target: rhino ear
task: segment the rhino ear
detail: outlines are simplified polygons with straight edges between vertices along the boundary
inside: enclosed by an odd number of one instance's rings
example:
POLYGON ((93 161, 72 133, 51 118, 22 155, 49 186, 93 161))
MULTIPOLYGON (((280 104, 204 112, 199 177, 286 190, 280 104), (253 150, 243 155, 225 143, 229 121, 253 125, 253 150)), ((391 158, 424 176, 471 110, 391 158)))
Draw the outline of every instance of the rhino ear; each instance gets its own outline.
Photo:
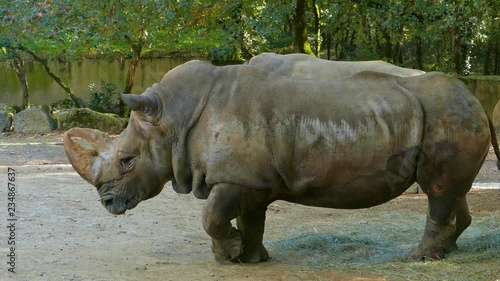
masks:
POLYGON ((159 109, 161 108, 159 103, 160 101, 153 95, 147 95, 121 94, 121 97, 125 104, 127 104, 131 110, 140 112, 148 116, 153 117, 157 117, 159 114, 159 109))

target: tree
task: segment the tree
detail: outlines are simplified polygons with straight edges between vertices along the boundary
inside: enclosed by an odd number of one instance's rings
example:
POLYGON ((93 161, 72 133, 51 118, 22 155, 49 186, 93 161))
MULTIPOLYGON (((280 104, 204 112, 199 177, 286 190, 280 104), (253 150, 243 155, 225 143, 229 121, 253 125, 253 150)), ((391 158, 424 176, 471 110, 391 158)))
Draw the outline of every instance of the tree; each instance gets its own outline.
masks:
POLYGON ((190 10, 186 14, 193 16, 184 27, 188 30, 198 30, 205 34, 210 30, 218 32, 211 35, 221 39, 213 43, 209 50, 209 55, 212 60, 216 62, 240 62, 251 57, 260 50, 262 46, 266 44, 261 33, 262 23, 262 15, 266 1, 260 0, 245 0, 241 1, 222 0, 218 1, 187 1, 190 10))
POLYGON ((28 82, 26 72, 24 65, 24 61, 16 50, 10 46, 5 43, 1 44, 2 46, 2 51, 9 61, 11 67, 15 73, 21 87, 22 95, 21 108, 26 109, 30 107, 29 98, 29 93, 28 82))
POLYGON ((454 71, 459 74, 468 74, 470 70, 469 60, 470 58, 470 53, 473 42, 474 32, 479 29, 476 25, 481 9, 478 5, 480 1, 466 0, 455 0, 443 6, 444 14, 443 21, 444 25, 449 31, 451 46, 451 66, 454 71))
POLYGON ((180 1, 180 6, 184 7, 186 14, 193 15, 184 27, 188 29, 209 30, 217 30, 221 39, 209 52, 211 58, 217 61, 239 61, 250 58, 254 54, 271 49, 287 47, 295 44, 295 51, 313 54, 308 38, 308 24, 307 20, 308 14, 315 14, 317 19, 316 40, 316 51, 319 51, 321 39, 319 31, 320 24, 319 9, 314 10, 313 7, 317 8, 316 1, 308 0, 302 0, 294 1, 293 5, 277 0, 248 0, 238 1, 222 0, 216 1, 206 0, 198 1, 180 1))
POLYGON ((25 109, 30 107, 29 100, 29 93, 28 82, 24 65, 24 60, 19 54, 19 53, 13 45, 12 41, 15 39, 11 32, 15 31, 18 27, 14 25, 15 20, 13 14, 8 8, 8 0, 4 0, 0 8, 0 21, 2 28, 0 31, 0 49, 8 61, 16 76, 19 82, 21 87, 22 95, 21 108, 25 109))
MULTIPOLYGON (((133 90, 136 69, 140 61, 141 55, 145 48, 149 45, 153 44, 153 34, 164 33, 170 33, 171 20, 173 11, 172 6, 178 3, 174 1, 146 0, 139 1, 131 0, 113 0, 109 1, 93 0, 79 2, 72 7, 74 13, 79 14, 79 26, 85 26, 87 40, 96 44, 96 50, 105 53, 110 51, 117 42, 123 42, 129 45, 131 56, 124 88, 123 93, 130 94, 133 90)), ((125 116, 127 112, 126 106, 120 98, 120 115, 125 116)))
MULTIPOLYGON (((277 0, 194 0, 141 0, 81 1, 61 0, 41 1, 1 0, 0 19, 2 26, 0 33, 3 56, 12 61, 11 65, 16 68, 22 80, 22 60, 30 58, 44 64, 50 55, 62 53, 61 58, 68 59, 87 56, 100 57, 115 54, 121 58, 129 58, 123 92, 129 93, 133 90, 135 71, 145 51, 156 49, 186 48, 186 42, 194 42, 187 48, 195 48, 212 59, 241 61, 263 51, 288 52, 292 51, 320 55, 321 48, 326 49, 327 57, 345 60, 383 59, 400 65, 428 70, 439 70, 463 74, 481 70, 485 73, 499 73, 500 61, 498 1, 474 0, 435 1, 427 0, 399 0, 379 1, 373 0, 343 1, 295 0, 290 3, 277 0)), ((27 83, 23 89, 28 93, 27 83)))
POLYGON ((484 16, 484 30, 485 38, 482 38, 481 43, 485 46, 482 48, 478 48, 479 55, 484 54, 483 73, 486 75, 500 75, 500 17, 498 16, 498 12, 500 9, 500 1, 486 1, 487 7, 484 16))
MULTIPOLYGON (((57 75, 53 73, 48 65, 47 60, 36 53, 41 53, 54 46, 47 47, 47 43, 53 40, 56 42, 65 36, 66 29, 62 27, 66 23, 70 22, 64 15, 67 10, 68 3, 62 1, 53 4, 45 2, 34 2, 14 0, 9 1, 5 0, 0 11, 2 28, 0 34, 3 39, 0 44, 11 63, 10 63, 21 85, 23 99, 22 104, 23 108, 29 107, 29 99, 28 84, 24 67, 24 60, 20 53, 20 51, 30 56, 36 61, 42 64, 45 70, 68 94, 75 106, 80 107, 79 101, 71 90, 57 75)), ((51 51, 56 52, 55 48, 51 51)))
POLYGON ((338 59, 353 59, 357 60, 372 59, 382 59, 406 66, 429 70, 439 70, 464 74, 484 68, 478 67, 481 63, 491 70, 494 59, 485 60, 486 56, 494 54, 496 44, 499 40, 495 36, 499 19, 497 15, 499 1, 471 0, 437 1, 423 0, 404 1, 400 0, 382 1, 367 0, 355 1, 317 1, 322 16, 323 36, 328 57, 334 57, 338 59))

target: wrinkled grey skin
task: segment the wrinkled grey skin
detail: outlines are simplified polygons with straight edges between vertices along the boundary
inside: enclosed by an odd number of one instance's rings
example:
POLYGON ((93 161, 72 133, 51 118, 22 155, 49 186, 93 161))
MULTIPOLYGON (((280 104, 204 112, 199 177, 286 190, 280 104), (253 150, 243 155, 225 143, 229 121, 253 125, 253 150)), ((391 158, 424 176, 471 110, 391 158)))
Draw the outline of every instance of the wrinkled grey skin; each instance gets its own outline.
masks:
POLYGON ((333 61, 321 59, 310 55, 298 53, 283 55, 272 53, 263 53, 251 58, 247 63, 248 64, 266 71, 276 73, 284 76, 302 78, 311 78, 319 80, 329 80, 347 77, 359 72, 368 70, 375 71, 401 77, 407 77, 425 74, 424 71, 406 68, 404 68, 381 61, 333 61))
POLYGON ((393 65, 389 63, 381 61, 333 61, 321 59, 307 54, 293 54, 281 55, 273 53, 264 53, 251 58, 248 62, 248 64, 266 71, 280 74, 288 77, 311 78, 322 80, 326 80, 346 77, 359 72, 368 70, 375 71, 401 77, 407 77, 425 74, 425 72, 420 70, 405 68, 393 65))
POLYGON ((233 66, 217 67, 198 61, 191 61, 168 72, 160 82, 147 89, 142 95, 122 95, 123 99, 133 110, 127 129, 115 141, 98 131, 87 129, 71 129, 64 134, 64 147, 70 161, 77 172, 97 189, 104 206, 113 214, 120 214, 160 192, 167 181, 172 181, 176 193, 189 193, 206 200, 203 215, 203 227, 212 239, 216 261, 260 262, 269 259, 268 254, 262 243, 266 208, 272 201, 281 200, 313 206, 336 208, 365 208, 381 204, 398 196, 417 180, 429 199, 429 209, 425 231, 421 243, 409 256, 409 260, 441 259, 448 252, 456 249, 456 240, 471 221, 466 202, 466 195, 488 152, 492 130, 482 107, 459 80, 440 73, 432 73, 409 78, 401 78, 374 72, 364 72, 342 79, 330 81, 290 78, 265 72, 252 66, 233 66), (235 217, 237 222, 237 229, 229 222, 235 217))

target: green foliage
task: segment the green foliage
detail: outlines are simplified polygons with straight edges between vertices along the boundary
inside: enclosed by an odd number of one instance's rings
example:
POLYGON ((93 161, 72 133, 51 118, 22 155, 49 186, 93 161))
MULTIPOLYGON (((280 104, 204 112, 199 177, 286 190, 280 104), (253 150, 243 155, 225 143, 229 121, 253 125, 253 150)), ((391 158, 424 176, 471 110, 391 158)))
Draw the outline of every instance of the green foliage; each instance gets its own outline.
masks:
MULTIPOLYGON (((144 0, 78 1, 64 0, 42 1, 0 0, 0 58, 6 58, 6 46, 22 45, 38 54, 56 56, 66 59, 80 59, 84 57, 131 57, 134 46, 140 45, 146 50, 174 51, 179 50, 192 50, 217 60, 240 60, 265 51, 289 52, 293 39, 290 24, 297 1, 261 0, 244 0, 240 1, 216 0, 144 0)), ((369 0, 351 1, 307 1, 306 15, 310 40, 316 38, 318 33, 314 26, 313 3, 319 8, 322 49, 327 51, 332 59, 351 60, 381 59, 405 66, 465 74, 471 72, 500 73, 500 33, 498 13, 500 1, 474 0, 432 1, 426 0, 404 1, 400 0, 378 1, 369 0)))
POLYGON ((95 84, 90 84, 89 89, 91 96, 90 101, 87 106, 92 110, 104 113, 115 113, 117 110, 117 102, 118 98, 117 85, 113 83, 101 81, 101 87, 99 91, 95 84))
POLYGON ((21 111, 21 108, 18 106, 14 104, 0 104, 0 111, 3 111, 8 113, 12 116, 21 111))
MULTIPOLYGON (((76 108, 76 106, 72 99, 68 98, 64 99, 62 99, 55 102, 50 105, 50 112, 55 112, 66 109, 75 108, 76 108)), ((79 105, 82 107, 87 107, 87 105, 85 101, 80 98, 78 98, 79 105)))

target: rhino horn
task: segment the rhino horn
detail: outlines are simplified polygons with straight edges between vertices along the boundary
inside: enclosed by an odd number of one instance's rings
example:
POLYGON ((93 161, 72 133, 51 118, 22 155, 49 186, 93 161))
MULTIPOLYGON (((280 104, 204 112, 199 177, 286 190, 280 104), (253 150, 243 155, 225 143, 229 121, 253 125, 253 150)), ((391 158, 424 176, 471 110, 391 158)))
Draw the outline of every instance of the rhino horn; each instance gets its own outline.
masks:
POLYGON ((121 94, 121 97, 124 103, 128 105, 131 110, 141 112, 146 115, 153 117, 157 116, 159 108, 159 102, 157 98, 153 95, 149 95, 141 94, 143 95, 125 94, 121 94))
POLYGON ((97 130, 82 128, 73 128, 65 132, 63 139, 64 147, 65 152, 71 164, 80 176, 95 186, 99 177, 100 166, 103 154, 102 152, 110 149, 110 145, 113 141, 106 134, 97 130))

